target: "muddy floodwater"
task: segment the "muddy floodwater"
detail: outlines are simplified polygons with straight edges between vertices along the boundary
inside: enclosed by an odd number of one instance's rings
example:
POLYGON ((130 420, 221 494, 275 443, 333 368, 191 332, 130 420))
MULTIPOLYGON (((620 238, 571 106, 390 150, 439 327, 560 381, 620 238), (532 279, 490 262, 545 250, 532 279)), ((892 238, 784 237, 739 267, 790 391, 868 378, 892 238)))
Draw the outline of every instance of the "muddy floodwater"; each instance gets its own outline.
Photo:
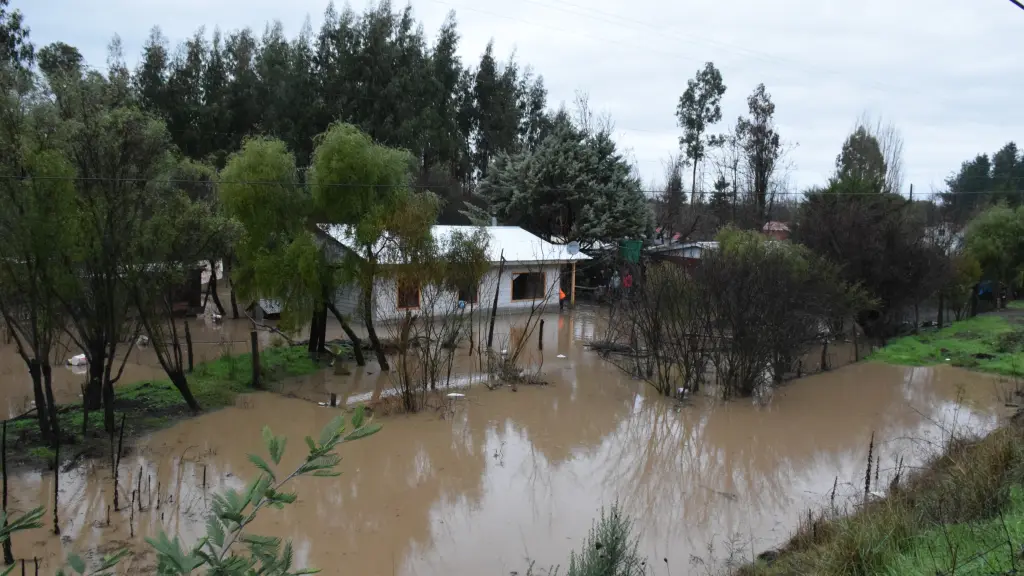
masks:
MULTIPOLYGON (((764 406, 748 401, 721 402, 700 398, 685 407, 652 394, 650 386, 629 378, 583 345, 596 334, 594 313, 546 317, 542 371, 550 386, 493 389, 470 385, 449 415, 432 409, 415 415, 379 418, 385 428, 375 436, 341 447, 340 478, 300 478, 293 486, 300 496, 296 505, 263 513, 251 531, 293 539, 298 563, 322 568, 328 574, 392 575, 523 574, 531 561, 542 567, 567 564, 569 551, 578 547, 601 507, 617 501, 636 520, 641 552, 660 565, 667 559, 672 574, 696 573, 693 557, 721 565, 731 554, 743 559, 783 542, 809 508, 825 504, 836 481, 841 498, 862 492, 869 437, 874 432, 881 459, 880 484, 887 485, 900 456, 906 465, 918 464, 951 431, 988 431, 1004 417, 1004 384, 993 378, 948 367, 911 369, 863 362, 803 378, 778 389, 764 406)), ((141 479, 143 511, 135 510, 131 538, 128 511, 111 512, 110 464, 94 461, 62 475, 59 498, 62 537, 41 529, 14 536, 16 556, 43 556, 47 574, 68 551, 101 553, 127 545, 138 553, 122 568, 145 574, 156 562, 141 540, 163 529, 191 544, 201 534, 212 493, 226 487, 240 488, 255 472, 245 453, 264 453, 259 431, 264 424, 290 439, 282 468, 291 469, 301 457, 302 437, 316 434, 340 409, 321 405, 333 393, 346 400, 370 397, 389 382, 373 365, 345 377, 326 372, 289 384, 293 396, 265 393, 246 395, 234 407, 195 418, 134 442, 122 465, 122 504, 141 479)), ((52 473, 22 473, 11 478, 11 509, 24 510, 37 504, 53 509, 52 473)), ((472 382, 473 374, 460 373, 461 381, 472 382)))

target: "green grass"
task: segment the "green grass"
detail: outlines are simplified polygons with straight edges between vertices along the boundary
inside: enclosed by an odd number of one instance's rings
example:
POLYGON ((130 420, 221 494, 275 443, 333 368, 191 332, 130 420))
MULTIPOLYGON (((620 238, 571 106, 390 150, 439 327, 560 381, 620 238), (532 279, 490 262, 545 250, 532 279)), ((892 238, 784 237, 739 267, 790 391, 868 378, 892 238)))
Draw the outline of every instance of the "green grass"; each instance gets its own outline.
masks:
POLYGON ((1007 308, 1014 310, 1024 310, 1024 300, 1012 300, 1007 303, 1007 308))
POLYGON ((1010 504, 1000 517, 972 523, 965 523, 934 527, 912 538, 904 551, 892 557, 888 563, 886 574, 892 575, 954 573, 966 576, 1017 573, 1014 569, 1024 569, 1024 560, 1019 556, 1020 545, 1024 540, 1024 487, 1017 485, 1011 489, 1010 504))
MULTIPOLYGON (((177 389, 167 379, 131 383, 115 387, 115 410, 119 419, 126 414, 126 436, 139 434, 168 426, 179 420, 192 416, 177 389)), ((252 377, 251 354, 233 355, 196 365, 193 374, 187 375, 191 390, 204 411, 216 410, 233 404, 238 394, 252 391, 251 383, 252 377)), ((90 435, 84 439, 81 434, 84 415, 80 403, 59 406, 62 434, 66 439, 61 451, 63 456, 72 457, 76 454, 92 455, 103 448, 108 438, 102 434, 102 410, 90 414, 90 435)), ((42 442, 35 418, 24 418, 8 423, 9 460, 15 464, 37 465, 51 465, 53 452, 42 442)), ((270 347, 260 352, 261 382, 269 384, 284 378, 312 373, 320 368, 309 357, 305 347, 270 347)))
POLYGON ((945 329, 929 331, 891 341, 887 346, 871 355, 870 360, 902 365, 920 366, 946 364, 1010 376, 1024 375, 1024 327, 1012 324, 1004 317, 997 314, 988 314, 955 323, 945 329))

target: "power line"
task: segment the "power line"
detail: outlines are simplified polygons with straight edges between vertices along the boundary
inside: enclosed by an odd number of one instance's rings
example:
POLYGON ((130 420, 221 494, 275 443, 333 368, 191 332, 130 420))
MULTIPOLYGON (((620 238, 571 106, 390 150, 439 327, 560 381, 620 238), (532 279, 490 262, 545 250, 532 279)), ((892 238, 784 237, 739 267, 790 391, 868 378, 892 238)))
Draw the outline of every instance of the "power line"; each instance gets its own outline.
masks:
MULTIPOLYGON (((0 180, 30 180, 53 181, 128 183, 163 184, 180 184, 214 186, 222 184, 231 184, 255 186, 284 186, 300 188, 306 184, 298 180, 290 181, 258 180, 197 180, 177 178, 104 177, 58 176, 40 176, 0 175, 0 180)), ((324 187, 343 189, 369 188, 379 190, 399 189, 414 190, 438 190, 444 188, 439 186, 410 184, 382 184, 347 182, 321 183, 324 187)), ((1010 190, 982 190, 945 193, 951 196, 1002 195, 1024 194, 1024 188, 1010 190)), ((610 189, 606 188, 552 187, 539 187, 531 189, 538 192, 565 192, 576 193, 610 189)), ((879 192, 851 192, 837 191, 821 193, 831 196, 879 196, 879 192)), ((814 189, 805 191, 780 191, 769 193, 768 196, 802 196, 819 191, 814 189)), ((636 191, 648 195, 664 194, 666 189, 641 189, 636 191)), ((514 191, 520 189, 513 186, 490 186, 489 190, 504 191, 514 191)), ((618 188, 611 191, 630 192, 635 190, 624 188, 618 188)), ((705 191, 704 195, 712 195, 705 191)))
POLYGON ((1010 0, 1012 3, 1023 10, 1024 10, 1024 4, 1023 4, 1018 0, 1010 0))

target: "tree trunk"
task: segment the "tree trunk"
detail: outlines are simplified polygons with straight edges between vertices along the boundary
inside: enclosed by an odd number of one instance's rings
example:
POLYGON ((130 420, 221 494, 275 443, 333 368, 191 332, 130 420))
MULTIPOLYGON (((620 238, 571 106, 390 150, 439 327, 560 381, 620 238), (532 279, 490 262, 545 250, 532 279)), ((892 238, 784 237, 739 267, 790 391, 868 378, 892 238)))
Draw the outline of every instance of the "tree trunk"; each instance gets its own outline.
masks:
POLYGON ((46 399, 44 395, 42 380, 42 374, 40 362, 34 358, 29 361, 28 367, 32 381, 33 392, 38 423, 41 435, 46 444, 51 444, 52 438, 46 399))
POLYGON ((390 369, 385 355, 373 325, 372 283, 367 282, 364 288, 362 298, 364 322, 368 333, 368 338, 374 351, 382 371, 389 371, 390 369))
POLYGON ((102 401, 102 387, 104 371, 104 367, 106 359, 105 347, 102 343, 92 347, 93 351, 89 356, 89 363, 88 368, 89 378, 86 387, 84 398, 84 402, 89 410, 97 410, 101 407, 102 401))
MULTIPOLYGON (((6 459, 7 431, 7 420, 3 420, 2 427, 2 445, 0 445, 0 471, 2 471, 2 501, 4 518, 3 529, 8 527, 7 511, 8 501, 8 469, 6 459)), ((3 552, 5 564, 9 566, 14 564, 15 560, 13 556, 11 538, 9 537, 3 541, 3 552)))
POLYGON ((224 273, 228 280, 230 292, 230 302, 232 310, 232 318, 237 319, 240 317, 235 290, 233 286, 233 281, 230 274, 232 266, 232 258, 230 257, 224 259, 225 272, 224 273))
POLYGON ((694 159, 692 174, 691 195, 691 205, 694 205, 698 204, 697 192, 696 185, 697 165, 698 163, 696 159, 694 159))
POLYGON ((104 428, 107 434, 112 433, 115 429, 114 395, 113 384, 108 377, 103 380, 102 393, 102 403, 104 411, 104 428))
POLYGON ((42 364, 42 377, 44 394, 46 399, 46 405, 49 411, 49 416, 50 426, 54 437, 59 437, 61 430, 58 415, 57 405, 54 396, 52 382, 52 369, 48 362, 42 364))
POLYGON ((362 350, 362 345, 361 341, 347 322, 344 317, 333 303, 328 303, 328 308, 340 323, 342 329, 353 344, 353 351, 357 365, 360 366, 365 366, 365 359, 362 350))
POLYGON ((191 411, 197 413, 201 411, 201 407, 192 393, 186 376, 180 369, 169 373, 170 380, 180 393, 191 411))
POLYGON ((944 295, 940 291, 938 298, 937 326, 938 329, 942 329, 944 324, 944 295))
POLYGON ((213 260, 209 260, 211 271, 209 283, 208 285, 210 294, 216 307, 217 311, 221 316, 225 315, 225 310, 219 298, 215 263, 213 260))
POLYGON ((317 348, 316 344, 318 329, 319 312, 314 311, 311 318, 308 332, 307 351, 311 359, 315 360, 317 348))

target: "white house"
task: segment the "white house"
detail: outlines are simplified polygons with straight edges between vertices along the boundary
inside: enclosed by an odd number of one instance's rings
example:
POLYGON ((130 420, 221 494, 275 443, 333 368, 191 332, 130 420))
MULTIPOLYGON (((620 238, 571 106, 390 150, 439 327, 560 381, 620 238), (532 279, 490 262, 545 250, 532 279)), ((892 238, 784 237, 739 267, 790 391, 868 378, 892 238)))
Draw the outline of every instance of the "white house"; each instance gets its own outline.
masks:
MULTIPOLYGON (((387 321, 403 317, 409 311, 415 313, 425 307, 434 307, 435 312, 464 302, 467 309, 488 310, 492 307, 496 287, 498 296, 498 308, 502 310, 529 309, 541 306, 558 306, 560 283, 563 272, 571 276, 567 284, 574 287, 575 264, 591 258, 580 252, 569 254, 566 246, 549 243, 517 226, 484 226, 490 238, 487 255, 491 266, 475 290, 455 291, 442 291, 430 286, 398 286, 393 278, 376 281, 373 293, 374 321, 387 321)), ((354 250, 355 246, 348 227, 340 225, 320 225, 321 239, 343 250, 354 250)), ((343 314, 357 316, 361 314, 360 297, 356 287, 346 287, 336 295, 336 305, 343 314)), ((436 242, 443 243, 456 229, 470 235, 479 227, 437 225, 432 227, 432 234, 436 242)), ((566 291, 568 298, 572 296, 572 288, 566 291)))

